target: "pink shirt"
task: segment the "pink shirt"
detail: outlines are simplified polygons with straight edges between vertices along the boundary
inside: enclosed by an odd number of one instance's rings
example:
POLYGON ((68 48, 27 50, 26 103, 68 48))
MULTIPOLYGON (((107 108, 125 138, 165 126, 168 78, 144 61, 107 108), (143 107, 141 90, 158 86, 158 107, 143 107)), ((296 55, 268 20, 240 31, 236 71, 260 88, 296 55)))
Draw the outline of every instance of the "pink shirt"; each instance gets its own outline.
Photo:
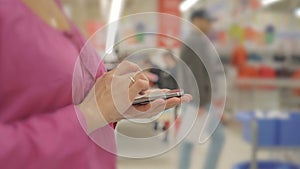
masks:
MULTIPOLYGON (((11 169, 23 168, 28 169, 116 169, 116 157, 95 144, 86 134, 81 127, 78 121, 72 102, 72 78, 75 62, 80 50, 84 43, 84 39, 82 37, 73 25, 70 32, 61 32, 51 27, 45 23, 39 18, 26 6, 19 0, 0 0, 0 168, 11 169)), ((103 64, 101 64, 99 75, 103 74, 105 70, 103 64)), ((112 132, 107 135, 113 135, 112 132)), ((113 131, 107 130, 108 133, 113 131)))

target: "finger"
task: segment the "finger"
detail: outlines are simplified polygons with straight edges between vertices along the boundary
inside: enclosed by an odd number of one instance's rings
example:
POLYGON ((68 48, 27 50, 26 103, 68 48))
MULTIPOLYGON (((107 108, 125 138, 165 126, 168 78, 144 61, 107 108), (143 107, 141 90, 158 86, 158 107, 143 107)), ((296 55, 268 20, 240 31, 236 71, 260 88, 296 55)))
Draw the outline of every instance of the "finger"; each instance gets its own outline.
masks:
POLYGON ((165 100, 161 99, 154 100, 154 101, 148 104, 144 105, 139 105, 131 106, 127 112, 130 112, 130 118, 146 118, 154 116, 163 111, 166 109, 168 109, 176 106, 182 103, 183 102, 187 102, 191 100, 192 98, 192 96, 188 94, 185 94, 185 95, 179 98, 180 97, 176 97, 165 100))
POLYGON ((158 99, 148 104, 144 105, 136 105, 131 107, 128 111, 129 113, 130 111, 130 116, 134 118, 138 118, 151 117, 163 111, 165 107, 166 103, 166 101, 162 99, 158 99))
POLYGON ((166 109, 168 109, 174 107, 182 103, 186 103, 191 101, 192 100, 192 96, 190 94, 186 94, 180 97, 175 97, 168 99, 167 98, 167 102, 166 109))
POLYGON ((144 92, 144 94, 148 94, 161 92, 160 91, 160 89, 150 89, 152 90, 148 90, 144 92))
POLYGON ((193 99, 192 95, 188 94, 185 94, 180 98, 183 103, 185 103, 189 102, 193 99))
POLYGON ((151 104, 149 102, 148 104, 142 105, 134 105, 133 107, 138 111, 140 111, 138 113, 142 112, 146 112, 147 111, 151 108, 151 104))
POLYGON ((176 97, 172 98, 166 100, 166 105, 165 109, 168 109, 176 106, 180 104, 181 104, 181 99, 176 97))
POLYGON ((164 101, 162 102, 158 105, 152 108, 150 112, 150 110, 143 113, 138 116, 138 118, 150 118, 157 115, 158 114, 164 111, 165 110, 166 102, 167 101, 164 101))
POLYGON ((106 79, 107 77, 108 76, 104 76, 103 74, 103 76, 97 79, 95 85, 95 93, 97 94, 98 92, 98 94, 102 92, 103 90, 104 92, 107 84, 106 83, 105 77, 106 79))
POLYGON ((115 73, 115 75, 122 75, 130 73, 137 72, 141 71, 140 67, 137 65, 131 62, 127 61, 124 61, 120 63, 117 67, 115 73))
POLYGON ((131 82, 130 87, 136 80, 141 79, 147 81, 148 81, 149 84, 149 80, 145 74, 141 71, 140 72, 132 73, 129 74, 130 77, 129 77, 131 80, 131 82))
POLYGON ((148 80, 149 81, 148 77, 147 77, 143 71, 138 71, 140 72, 137 72, 132 76, 138 79, 148 80))
POLYGON ((144 72, 144 73, 150 81, 155 82, 157 82, 159 77, 157 77, 159 76, 155 74, 148 71, 145 71, 145 68, 143 72, 144 72))
POLYGON ((146 118, 152 117, 164 111, 166 106, 166 100, 164 100, 160 102, 161 103, 156 106, 152 108, 154 109, 150 110, 152 111, 150 112, 145 113, 144 117, 148 117, 146 118))
POLYGON ((139 79, 135 81, 129 88, 129 97, 131 101, 133 101, 135 97, 139 95, 140 93, 145 91, 148 90, 149 86, 149 82, 146 80, 139 79))
POLYGON ((158 93, 163 94, 171 90, 168 89, 153 89, 145 91, 145 94, 155 94, 153 93, 158 94, 160 94, 158 93))
POLYGON ((171 90, 169 89, 162 89, 159 91, 164 92, 169 92, 171 90))
POLYGON ((162 99, 157 99, 153 101, 152 102, 145 105, 139 105, 135 106, 136 109, 140 111, 146 112, 150 112, 151 111, 160 105, 165 105, 166 103, 166 101, 162 99))

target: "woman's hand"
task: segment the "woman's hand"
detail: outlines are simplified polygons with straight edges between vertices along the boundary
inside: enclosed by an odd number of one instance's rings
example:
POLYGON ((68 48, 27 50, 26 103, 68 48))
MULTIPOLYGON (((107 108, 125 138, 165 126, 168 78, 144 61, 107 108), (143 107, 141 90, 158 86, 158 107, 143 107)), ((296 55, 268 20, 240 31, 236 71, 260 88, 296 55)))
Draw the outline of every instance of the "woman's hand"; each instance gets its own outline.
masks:
MULTIPOLYGON (((122 119, 129 118, 148 118, 153 116, 161 112, 166 109, 173 107, 183 102, 187 102, 192 99, 190 95, 185 95, 180 98, 171 98, 167 100, 158 99, 148 104, 144 105, 140 105, 132 106, 132 103, 136 97, 140 95, 148 92, 149 86, 149 82, 147 78, 143 73, 138 66, 128 61, 123 61, 118 67, 111 71, 106 73, 98 79, 97 79, 96 83, 85 100, 94 100, 94 102, 98 111, 88 112, 83 112, 87 110, 81 109, 85 116, 87 123, 88 127, 88 131, 90 131, 105 125, 105 124, 118 121, 122 119), (92 96, 95 99, 91 99, 92 96)), ((83 104, 81 108, 86 106, 93 107, 91 101, 90 104, 83 104)))

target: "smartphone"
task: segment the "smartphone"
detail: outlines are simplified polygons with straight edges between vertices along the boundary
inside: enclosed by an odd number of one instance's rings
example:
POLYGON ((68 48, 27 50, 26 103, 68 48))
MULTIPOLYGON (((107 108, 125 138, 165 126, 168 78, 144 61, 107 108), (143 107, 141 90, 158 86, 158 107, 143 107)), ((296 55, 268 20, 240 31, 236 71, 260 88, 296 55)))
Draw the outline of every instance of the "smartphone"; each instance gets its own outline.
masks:
POLYGON ((162 99, 166 100, 170 98, 176 97, 180 97, 184 95, 184 91, 180 89, 175 89, 177 90, 171 90, 167 92, 154 92, 146 95, 140 96, 134 99, 133 105, 144 105, 157 99, 162 99))

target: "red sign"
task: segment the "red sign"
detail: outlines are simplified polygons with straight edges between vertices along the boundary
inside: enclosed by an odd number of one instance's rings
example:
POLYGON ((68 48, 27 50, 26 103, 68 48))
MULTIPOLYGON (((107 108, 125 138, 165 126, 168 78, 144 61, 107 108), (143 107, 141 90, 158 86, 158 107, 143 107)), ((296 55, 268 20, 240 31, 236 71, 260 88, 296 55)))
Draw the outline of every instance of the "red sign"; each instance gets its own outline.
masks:
POLYGON ((105 47, 105 41, 106 39, 102 37, 99 37, 99 35, 105 36, 104 35, 106 34, 98 34, 96 32, 105 25, 105 22, 97 21, 87 21, 85 24, 85 28, 87 32, 89 38, 90 37, 92 38, 90 39, 94 47, 101 51, 104 51, 105 47), (96 34, 94 34, 95 32, 96 34), (92 36, 94 37, 91 37, 92 36))
MULTIPOLYGON (((171 37, 176 37, 178 38, 180 34, 180 29, 181 25, 180 20, 173 18, 175 19, 169 19, 174 17, 163 16, 159 18, 158 17, 159 25, 159 32, 162 35, 158 37, 158 44, 160 47, 169 48, 177 48, 180 46, 180 42, 176 39, 175 39, 171 37)), ((165 13, 173 15, 180 17, 179 4, 180 6, 181 0, 158 0, 158 4, 159 4, 158 8, 158 12, 163 13, 165 13)))

